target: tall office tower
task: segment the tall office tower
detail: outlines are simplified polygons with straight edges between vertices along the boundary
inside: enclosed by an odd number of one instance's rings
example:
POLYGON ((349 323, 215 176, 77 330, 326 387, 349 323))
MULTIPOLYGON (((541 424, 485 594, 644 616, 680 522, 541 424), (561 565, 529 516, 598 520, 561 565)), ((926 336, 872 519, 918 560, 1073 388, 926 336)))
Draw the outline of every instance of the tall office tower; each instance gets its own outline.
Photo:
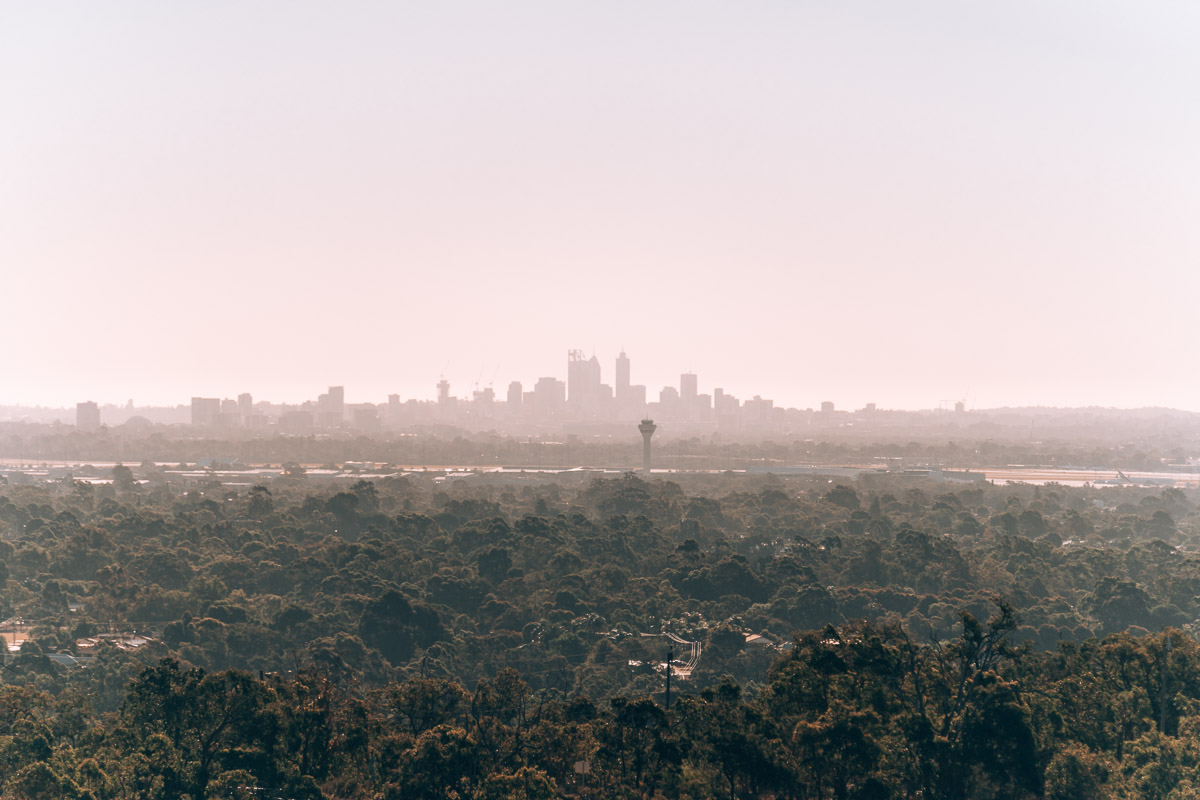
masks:
POLYGON ((590 409, 594 408, 599 399, 601 380, 601 371, 598 359, 594 355, 589 359, 585 359, 582 350, 569 350, 568 358, 567 403, 573 407, 590 409))
POLYGON ((567 389, 567 400, 570 405, 577 406, 582 404, 582 396, 584 392, 586 362, 582 350, 568 350, 567 389))
POLYGON ((643 419, 638 428, 643 437, 643 474, 648 478, 651 473, 651 438, 657 427, 651 419, 643 419))
POLYGON ((697 375, 693 373, 683 373, 680 378, 680 398, 686 404, 691 404, 696 400, 698 392, 698 382, 697 375))
POLYGON ((604 399, 604 392, 602 388, 601 367, 598 358, 594 355, 588 360, 586 369, 588 390, 589 394, 587 402, 590 409, 594 410, 599 406, 604 399))
POLYGON ((450 399, 449 391, 450 385, 448 381, 443 377, 437 384, 437 402, 442 405, 444 405, 448 403, 450 399))
POLYGON ((249 418, 253 413, 253 401, 251 393, 243 393, 238 396, 237 400, 239 413, 243 421, 249 418))
POLYGON ((344 417, 344 386, 330 386, 328 392, 330 403, 330 412, 336 415, 339 421, 344 417))
POLYGON ((623 350, 616 359, 616 372, 615 395, 618 402, 624 402, 628 398, 630 386, 630 360, 623 350))
POLYGON ((215 425, 220 415, 221 402, 220 398, 212 398, 192 397, 191 402, 191 425, 196 426, 208 426, 215 425))
POLYGON ((739 403, 736 397, 726 394, 722 388, 715 388, 713 395, 713 411, 717 425, 722 428, 736 427, 738 419, 739 403))
POLYGON ((507 392, 507 402, 508 406, 511 411, 516 411, 521 409, 523 392, 522 385, 519 381, 514 381, 510 383, 507 392))
POLYGON ((101 428, 100 412, 97 403, 90 401, 77 403, 76 412, 76 427, 82 430, 95 430, 101 428))

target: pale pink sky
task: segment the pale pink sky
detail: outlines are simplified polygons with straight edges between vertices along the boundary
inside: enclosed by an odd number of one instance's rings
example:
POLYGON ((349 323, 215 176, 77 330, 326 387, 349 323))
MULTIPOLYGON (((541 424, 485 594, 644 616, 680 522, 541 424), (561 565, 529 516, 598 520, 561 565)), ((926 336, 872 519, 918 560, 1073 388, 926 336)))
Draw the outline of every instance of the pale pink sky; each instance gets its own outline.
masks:
POLYGON ((967 397, 971 407, 1017 404, 1200 407, 1196 364, 1200 198, 1200 6, 1191 2, 821 2, 239 3, 4 3, 0 19, 0 403, 185 402, 194 394, 297 401, 344 383, 348 402, 383 401, 389 391, 428 399, 442 373, 459 395, 480 384, 565 375, 566 349, 596 350, 608 381, 622 345, 651 394, 686 370, 743 398, 758 393, 784 404, 928 408, 967 397))

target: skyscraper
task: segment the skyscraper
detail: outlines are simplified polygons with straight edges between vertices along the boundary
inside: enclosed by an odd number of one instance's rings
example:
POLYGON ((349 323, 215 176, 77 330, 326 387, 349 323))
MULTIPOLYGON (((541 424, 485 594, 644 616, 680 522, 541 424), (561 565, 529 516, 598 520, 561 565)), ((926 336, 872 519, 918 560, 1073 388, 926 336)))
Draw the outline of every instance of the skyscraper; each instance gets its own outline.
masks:
POLYGON ((680 398, 686 404, 692 404, 696 400, 698 392, 698 379, 696 374, 692 373, 683 373, 680 378, 680 398))
POLYGON ((569 350, 568 358, 567 403, 577 409, 593 410, 599 401, 601 381, 601 371, 599 361, 594 355, 589 359, 585 359, 582 350, 569 350))
POLYGON ((624 402, 628 398, 630 386, 630 360, 623 350, 616 359, 616 372, 615 395, 618 402, 624 402))

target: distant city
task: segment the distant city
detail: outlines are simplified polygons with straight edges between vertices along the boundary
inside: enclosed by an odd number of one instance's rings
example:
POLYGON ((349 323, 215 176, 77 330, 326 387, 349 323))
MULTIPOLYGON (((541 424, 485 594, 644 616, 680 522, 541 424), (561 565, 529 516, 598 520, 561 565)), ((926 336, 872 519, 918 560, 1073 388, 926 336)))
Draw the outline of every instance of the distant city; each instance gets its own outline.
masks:
MULTIPOLYGON (((256 400, 249 391, 232 398, 192 396, 190 404, 170 407, 102 406, 92 400, 77 403, 73 422, 80 430, 97 430, 103 425, 153 426, 157 424, 188 425, 206 431, 235 431, 304 434, 342 430, 366 432, 440 426, 508 434, 521 434, 564 431, 601 433, 649 417, 672 426, 676 433, 716 431, 781 431, 814 423, 837 424, 850 418, 827 401, 817 409, 778 408, 772 400, 756 395, 743 401, 718 387, 703 393, 698 374, 681 373, 678 385, 664 386, 651 398, 645 385, 632 383, 632 359, 622 351, 615 360, 612 383, 605 381, 600 360, 579 350, 567 351, 566 380, 551 376, 540 377, 530 387, 513 380, 500 396, 492 386, 473 387, 468 395, 459 395, 445 378, 436 383, 436 401, 405 399, 393 393, 380 403, 346 403, 344 386, 332 386, 313 400, 294 404, 256 400)), ((69 422, 49 409, 35 415, 24 409, 29 420, 69 422)), ((874 403, 856 411, 858 415, 875 413, 874 403)), ((962 414, 966 405, 959 401, 954 409, 962 414)))
MULTIPOLYGON (((82 434, 113 432, 125 441, 161 434, 173 439, 249 440, 270 437, 360 437, 391 439, 415 435, 451 439, 462 434, 488 434, 553 442, 585 437, 590 441, 636 441, 639 421, 651 418, 660 428, 656 438, 712 441, 817 440, 922 442, 929 437, 951 439, 998 439, 1033 442, 1046 437, 1131 443, 1165 436, 1179 448, 1193 441, 1200 415, 1167 409, 1043 408, 968 409, 965 399, 920 411, 879 409, 871 402, 858 409, 837 409, 831 401, 814 408, 784 408, 759 395, 743 400, 717 387, 702 392, 700 375, 681 373, 678 384, 661 387, 652 399, 645 385, 632 383, 633 361, 624 351, 616 357, 610 384, 598 358, 575 349, 567 351, 565 379, 544 375, 528 386, 514 380, 499 396, 491 384, 458 393, 446 379, 431 383, 436 390, 435 400, 404 399, 392 393, 382 402, 347 403, 345 386, 332 386, 313 399, 293 404, 256 400, 249 391, 232 398, 193 396, 188 403, 162 407, 80 401, 74 409, 0 405, 0 435, 9 436, 9 454, 38 450, 17 448, 23 425, 72 426, 82 434)), ((1171 454, 1176 459, 1194 456, 1193 449, 1171 454)))

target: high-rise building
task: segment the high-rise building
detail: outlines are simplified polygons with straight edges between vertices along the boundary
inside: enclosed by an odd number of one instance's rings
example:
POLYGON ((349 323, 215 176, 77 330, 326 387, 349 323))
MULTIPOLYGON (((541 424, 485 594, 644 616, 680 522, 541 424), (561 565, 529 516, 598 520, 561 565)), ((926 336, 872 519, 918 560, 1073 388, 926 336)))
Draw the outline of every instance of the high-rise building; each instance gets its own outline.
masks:
POLYGON ((751 400, 746 400, 742 407, 744 424, 749 427, 757 427, 769 425, 772 421, 774 413, 774 405, 772 400, 755 395, 751 400))
POLYGON ((567 386, 561 381, 552 377, 543 377, 538 379, 534 387, 533 396, 536 413, 541 414, 554 413, 560 411, 565 404, 567 386))
POLYGON ((238 396, 237 400, 239 413, 244 421, 253 415, 253 399, 251 393, 243 393, 238 396))
POLYGON ((437 402, 442 405, 449 403, 450 397, 449 393, 450 385, 448 381, 444 377, 437 383, 437 402))
POLYGON ((713 410, 716 422, 719 427, 726 428, 736 427, 739 415, 740 404, 736 397, 726 394, 722 388, 715 388, 713 394, 713 410))
POLYGON ((76 426, 81 430, 94 430, 101 427, 101 421, 99 408, 96 402, 90 401, 77 403, 76 412, 76 426))
POLYGON ((523 394, 522 384, 518 381, 514 381, 510 383, 507 392, 507 403, 510 410, 515 411, 520 409, 522 404, 522 392, 523 394))
POLYGON ((192 397, 191 402, 191 425, 196 426, 211 426, 216 424, 219 418, 221 409, 221 399, 215 398, 192 397))
POLYGON ((723 415, 736 415, 740 407, 740 403, 737 398, 724 392, 721 388, 714 389, 713 402, 713 407, 718 416, 723 415))
POLYGON ((317 426, 322 427, 333 428, 341 426, 345 419, 344 386, 330 386, 328 392, 318 396, 317 407, 317 426))
POLYGON ((624 402, 627 398, 629 394, 630 382, 630 360, 623 350, 616 359, 616 370, 615 393, 616 399, 620 402, 624 402))
POLYGON ((686 404, 690 404, 696 400, 698 392, 698 379, 696 374, 692 373, 685 373, 680 376, 680 398, 686 404))
POLYGON ((567 403, 578 409, 593 410, 598 403, 601 380, 601 371, 599 361, 594 355, 589 359, 585 359, 582 350, 569 350, 568 358, 567 403))

